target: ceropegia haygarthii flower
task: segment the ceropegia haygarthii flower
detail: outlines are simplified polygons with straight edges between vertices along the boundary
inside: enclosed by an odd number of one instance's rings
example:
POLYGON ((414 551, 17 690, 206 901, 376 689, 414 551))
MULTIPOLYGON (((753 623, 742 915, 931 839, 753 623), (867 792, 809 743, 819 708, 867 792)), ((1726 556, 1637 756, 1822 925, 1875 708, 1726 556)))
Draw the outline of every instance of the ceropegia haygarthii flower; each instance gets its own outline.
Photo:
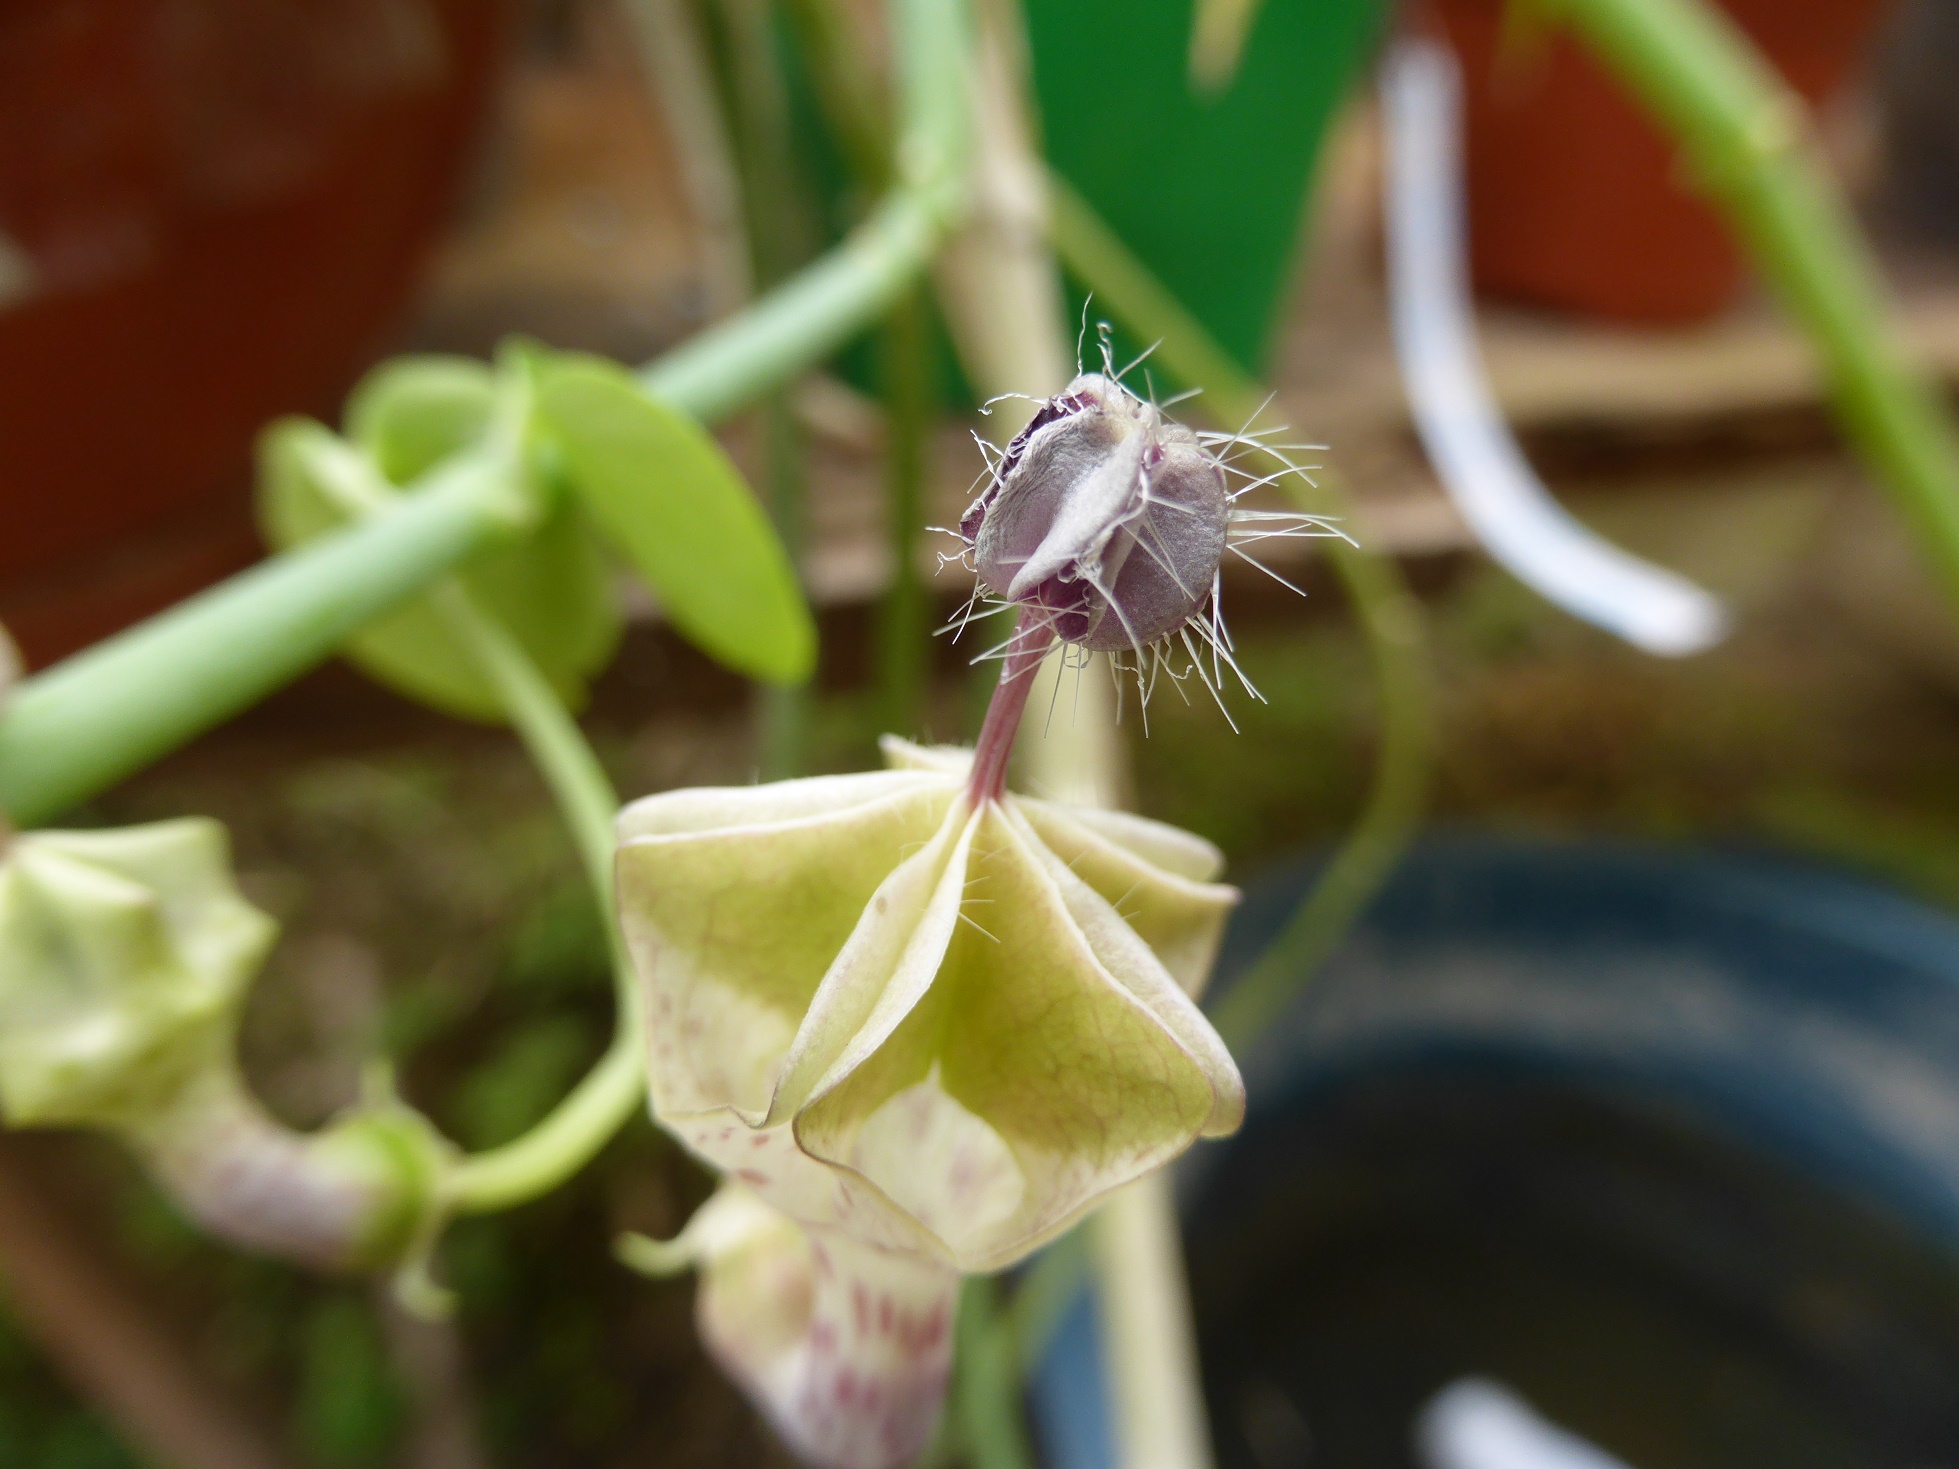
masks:
POLYGON ((949 1313, 959 1273, 1007 1267, 1067 1227, 1111 1190, 1168 1162, 1198 1137, 1232 1131, 1243 1114, 1243 1086, 1230 1056, 1195 1004, 1236 891, 1214 882, 1221 860, 1209 843, 1149 820, 1004 795, 1004 750, 983 734, 981 759, 886 741, 889 771, 660 795, 632 804, 619 817, 618 890, 622 928, 641 985, 655 1116, 689 1147, 802 1231, 818 1278, 858 1329, 824 1336, 813 1313, 793 1368, 771 1373, 754 1360, 737 1373, 817 1463, 881 1469, 916 1449, 937 1413, 939 1377, 879 1368, 890 1343, 949 1313))
POLYGON ((237 1022, 249 985, 276 935, 276 924, 242 897, 231 878, 226 831, 215 821, 191 818, 115 830, 26 832, 13 837, 0 861, 0 1117, 11 1126, 92 1126, 115 1133, 135 1148, 167 1191, 206 1228, 236 1243, 321 1267, 348 1268, 388 1262, 421 1215, 420 1189, 433 1170, 426 1127, 398 1106, 358 1111, 318 1134, 293 1133, 263 1110, 242 1083, 233 1046, 237 1022))
POLYGON ((1235 661, 1220 607, 1222 558, 1230 552, 1291 588, 1246 548, 1257 541, 1340 533, 1318 516, 1240 507, 1243 496, 1288 474, 1306 478, 1282 453, 1307 446, 1271 444, 1264 433, 1202 434, 1167 418, 1157 406, 1129 391, 1114 368, 1104 338, 1105 373, 1081 372, 1061 394, 1044 402, 991 466, 985 487, 963 516, 958 530, 980 584, 974 598, 1017 609, 1042 627, 1039 636, 1110 656, 1112 667, 1129 672, 1145 702, 1159 672, 1179 681, 1193 672, 1219 702, 1227 668, 1255 698, 1259 696, 1235 661), (1277 476, 1255 477, 1233 464, 1236 450, 1255 448, 1286 464, 1277 476))

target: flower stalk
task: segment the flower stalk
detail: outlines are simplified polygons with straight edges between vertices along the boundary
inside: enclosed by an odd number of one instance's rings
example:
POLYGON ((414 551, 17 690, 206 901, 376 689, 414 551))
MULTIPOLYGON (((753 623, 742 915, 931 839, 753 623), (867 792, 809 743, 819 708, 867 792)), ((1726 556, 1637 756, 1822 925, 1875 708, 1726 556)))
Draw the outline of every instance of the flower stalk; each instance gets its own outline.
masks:
POLYGON ((1003 796, 1012 752, 1033 687, 1054 635, 1049 618, 1037 608, 1023 609, 1003 657, 999 682, 989 703, 977 740, 968 789, 969 801, 976 807, 1003 796))
POLYGON ((554 1189, 584 1166, 644 1104, 644 1060, 637 1034, 637 999, 613 915, 613 820, 619 804, 615 790, 576 723, 544 678, 507 631, 478 610, 461 587, 449 586, 437 592, 439 610, 497 690, 512 723, 557 801, 603 913, 614 972, 617 1015, 613 1041, 594 1068, 548 1115, 511 1143, 457 1160, 443 1178, 444 1207, 459 1213, 491 1212, 511 1207, 554 1189))
POLYGON ((385 1106, 361 1111, 315 1134, 296 1131, 271 1116, 246 1088, 234 1065, 222 1064, 201 1073, 160 1111, 132 1117, 120 1131, 159 1184, 203 1230, 237 1247, 334 1273, 384 1268, 396 1263, 424 1215, 440 1164, 440 1148, 426 1124, 406 1108, 385 1106))

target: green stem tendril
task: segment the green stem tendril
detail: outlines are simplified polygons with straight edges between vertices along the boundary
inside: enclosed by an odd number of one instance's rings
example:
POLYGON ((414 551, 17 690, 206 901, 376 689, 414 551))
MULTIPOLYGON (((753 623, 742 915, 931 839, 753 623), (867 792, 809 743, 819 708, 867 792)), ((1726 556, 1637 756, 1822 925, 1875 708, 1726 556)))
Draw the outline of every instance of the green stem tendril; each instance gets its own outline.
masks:
POLYGON ((506 1208, 554 1189, 584 1167, 643 1103, 644 1057, 638 1034, 636 990, 613 916, 613 822, 620 802, 594 752, 544 676, 505 629, 476 608, 460 585, 439 587, 433 597, 451 631, 464 642, 498 692, 508 716, 551 791, 570 830, 603 915, 614 974, 617 1011, 614 1038, 598 1064, 547 1117, 511 1143, 458 1160, 445 1181, 445 1202, 459 1212, 485 1212, 506 1208))

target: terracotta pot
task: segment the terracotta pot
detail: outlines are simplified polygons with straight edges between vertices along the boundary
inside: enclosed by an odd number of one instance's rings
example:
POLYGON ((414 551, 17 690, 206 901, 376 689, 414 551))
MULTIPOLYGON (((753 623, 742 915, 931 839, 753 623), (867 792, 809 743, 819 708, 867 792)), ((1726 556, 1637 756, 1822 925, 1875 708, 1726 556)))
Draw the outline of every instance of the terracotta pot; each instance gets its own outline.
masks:
MULTIPOLYGON (((1488 296, 1633 323, 1686 323, 1714 314, 1734 300, 1742 275, 1742 260, 1726 223, 1684 181, 1677 151, 1646 119, 1620 87, 1568 37, 1558 33, 1500 53, 1501 0, 1437 0, 1434 6, 1464 66, 1472 272, 1478 290, 1488 296)), ((1885 0, 1724 0, 1724 6, 1804 98, 1814 105, 1828 100, 1862 59, 1885 0)))
POLYGON ((252 439, 263 423, 283 412, 332 413, 353 377, 383 345, 455 196, 501 47, 505 7, 489 0, 15 0, 0 9, 0 613, 40 663, 219 576, 256 552, 245 507, 252 439))

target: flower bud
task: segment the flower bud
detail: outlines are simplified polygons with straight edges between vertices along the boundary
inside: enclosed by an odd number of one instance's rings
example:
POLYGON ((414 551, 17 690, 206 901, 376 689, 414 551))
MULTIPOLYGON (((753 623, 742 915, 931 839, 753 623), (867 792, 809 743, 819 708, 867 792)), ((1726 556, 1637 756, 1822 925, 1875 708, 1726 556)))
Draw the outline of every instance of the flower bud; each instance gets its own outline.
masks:
POLYGON ((622 927, 645 998, 654 1114, 692 1149, 805 1226, 842 1231, 863 1244, 965 1272, 1003 1268, 1058 1234, 1112 1189, 1169 1161, 1199 1136, 1232 1131, 1243 1113, 1242 1084, 1231 1058, 1190 997, 1206 975, 1236 890, 1211 883, 1219 857, 1201 840, 1141 818, 1017 799, 971 803, 964 755, 887 742, 895 771, 659 795, 628 806, 619 819, 618 887, 622 927))
POLYGON ((1094 651, 1135 653, 1184 626, 1211 595, 1226 544, 1230 507, 1223 466, 1191 430, 1170 420, 1105 374, 1084 373, 1041 409, 1007 448, 987 488, 963 516, 960 528, 985 589, 1010 603, 1046 610, 1058 638, 1094 651))
POLYGON ((806 1230, 739 1184, 725 1184, 696 1214, 678 1240, 667 1246, 632 1238, 621 1244, 627 1262, 656 1275, 697 1264, 702 1272, 696 1308, 702 1338, 719 1364, 757 1403, 783 1440, 805 1461, 832 1469, 883 1469, 909 1461, 925 1448, 939 1419, 951 1363, 951 1327, 960 1277, 949 1268, 865 1247, 839 1231, 806 1230))

